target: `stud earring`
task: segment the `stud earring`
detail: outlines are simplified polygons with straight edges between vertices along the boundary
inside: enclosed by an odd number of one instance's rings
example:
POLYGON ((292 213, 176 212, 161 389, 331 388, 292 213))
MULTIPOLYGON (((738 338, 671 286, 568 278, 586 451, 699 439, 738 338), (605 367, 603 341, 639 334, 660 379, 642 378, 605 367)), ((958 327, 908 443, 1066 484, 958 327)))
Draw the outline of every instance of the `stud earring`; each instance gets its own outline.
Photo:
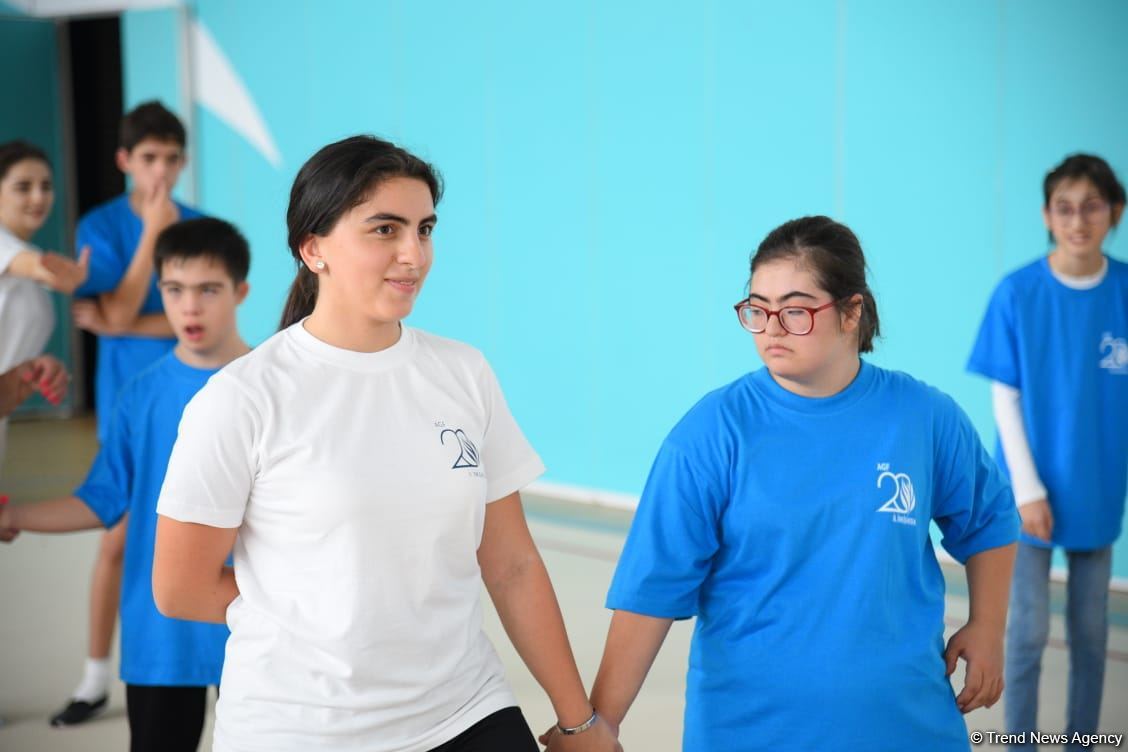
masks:
POLYGON ((315 267, 319 270, 324 270, 326 266, 325 262, 323 260, 319 260, 315 263, 315 267))

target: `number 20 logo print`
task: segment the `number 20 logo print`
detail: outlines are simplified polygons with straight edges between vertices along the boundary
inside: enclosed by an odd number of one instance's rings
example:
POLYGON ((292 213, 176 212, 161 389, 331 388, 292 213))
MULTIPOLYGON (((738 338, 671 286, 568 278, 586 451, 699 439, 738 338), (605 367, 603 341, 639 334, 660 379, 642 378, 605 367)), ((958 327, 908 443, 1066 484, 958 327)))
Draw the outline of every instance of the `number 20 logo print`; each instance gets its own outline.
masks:
POLYGON ((893 495, 876 511, 898 514, 910 514, 916 506, 916 495, 910 477, 904 473, 894 473, 886 471, 878 476, 877 487, 881 488, 883 481, 887 478, 893 480, 893 495))

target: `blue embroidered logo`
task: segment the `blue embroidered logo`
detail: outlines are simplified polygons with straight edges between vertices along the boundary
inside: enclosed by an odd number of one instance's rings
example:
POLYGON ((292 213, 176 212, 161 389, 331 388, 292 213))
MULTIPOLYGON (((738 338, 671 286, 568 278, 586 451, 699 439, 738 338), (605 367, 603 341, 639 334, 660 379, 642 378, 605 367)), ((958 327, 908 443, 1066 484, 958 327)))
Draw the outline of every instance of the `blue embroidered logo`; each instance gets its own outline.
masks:
POLYGON ((462 430, 446 428, 440 434, 440 441, 444 446, 447 442, 446 438, 448 434, 453 436, 459 447, 459 453, 451 469, 474 468, 479 467, 479 456, 477 448, 462 430))

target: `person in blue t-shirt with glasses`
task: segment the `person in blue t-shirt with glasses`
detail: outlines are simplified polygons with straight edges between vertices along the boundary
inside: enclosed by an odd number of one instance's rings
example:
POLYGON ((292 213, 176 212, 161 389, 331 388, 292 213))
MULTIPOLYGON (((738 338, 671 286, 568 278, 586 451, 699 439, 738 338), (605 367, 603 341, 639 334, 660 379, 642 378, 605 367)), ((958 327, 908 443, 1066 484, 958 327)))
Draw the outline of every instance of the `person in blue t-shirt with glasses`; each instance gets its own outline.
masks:
POLYGON ((767 235, 751 260, 750 296, 735 307, 741 323, 751 334, 765 366, 705 396, 674 427, 658 452, 610 588, 606 605, 615 611, 591 699, 600 715, 619 727, 674 619, 697 618, 688 669, 683 750, 854 750, 902 752, 907 746, 931 752, 970 749, 962 713, 995 703, 1002 691, 1004 621, 1018 522, 1010 489, 964 413, 949 396, 903 373, 879 368, 862 359, 880 330, 876 306, 866 281, 864 256, 856 235, 842 224, 818 215, 787 222, 767 235), (947 550, 967 567, 970 619, 944 644, 944 579, 928 532, 935 520, 947 550), (949 680, 961 656, 966 662, 965 684, 957 697, 949 680))
POLYGON ((1053 244, 1052 252, 1006 276, 993 293, 967 368, 992 380, 992 393, 999 438, 998 463, 1011 480, 1023 525, 1011 595, 1007 648, 1005 717, 1008 732, 1035 731, 1041 659, 1049 634, 1049 573, 1053 547, 1064 548, 1068 562, 1066 621, 1071 662, 1066 715, 1068 733, 1095 733, 1099 723, 1108 632, 1108 591, 1111 574, 1112 545, 1121 534, 1128 470, 1128 265, 1104 255, 1101 245, 1125 209, 1125 190, 1108 164, 1096 155, 1074 154, 1052 170, 1044 180, 1043 218, 1053 244))

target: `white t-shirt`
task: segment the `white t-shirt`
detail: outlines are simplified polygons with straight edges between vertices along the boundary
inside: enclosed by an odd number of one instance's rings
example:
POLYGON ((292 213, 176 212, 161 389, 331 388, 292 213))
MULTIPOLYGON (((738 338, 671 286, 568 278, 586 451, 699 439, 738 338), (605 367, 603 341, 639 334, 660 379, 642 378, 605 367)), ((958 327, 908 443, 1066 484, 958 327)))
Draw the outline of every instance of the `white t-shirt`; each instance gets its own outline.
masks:
POLYGON ((314 338, 299 322, 217 373, 186 407, 159 500, 158 512, 176 520, 240 529, 233 553, 239 595, 226 612, 230 628, 213 744, 216 752, 348 750, 422 752, 444 743, 495 711, 516 705, 499 660, 481 627, 481 580, 475 552, 481 540, 486 504, 518 491, 542 473, 544 468, 513 419, 484 356, 469 346, 406 327, 396 345, 374 354, 342 350, 314 338))
MULTIPOLYGON (((48 292, 34 281, 6 273, 16 255, 26 250, 36 250, 34 246, 18 238, 0 225, 0 373, 5 372, 22 362, 42 353, 55 324, 54 310, 48 292)), ((8 419, 0 417, 0 467, 5 456, 8 419)))
POLYGON ((41 354, 53 330, 55 321, 54 312, 48 292, 36 282, 6 273, 14 257, 25 250, 36 250, 34 246, 21 240, 0 225, 0 372, 6 371, 23 361, 41 354))

